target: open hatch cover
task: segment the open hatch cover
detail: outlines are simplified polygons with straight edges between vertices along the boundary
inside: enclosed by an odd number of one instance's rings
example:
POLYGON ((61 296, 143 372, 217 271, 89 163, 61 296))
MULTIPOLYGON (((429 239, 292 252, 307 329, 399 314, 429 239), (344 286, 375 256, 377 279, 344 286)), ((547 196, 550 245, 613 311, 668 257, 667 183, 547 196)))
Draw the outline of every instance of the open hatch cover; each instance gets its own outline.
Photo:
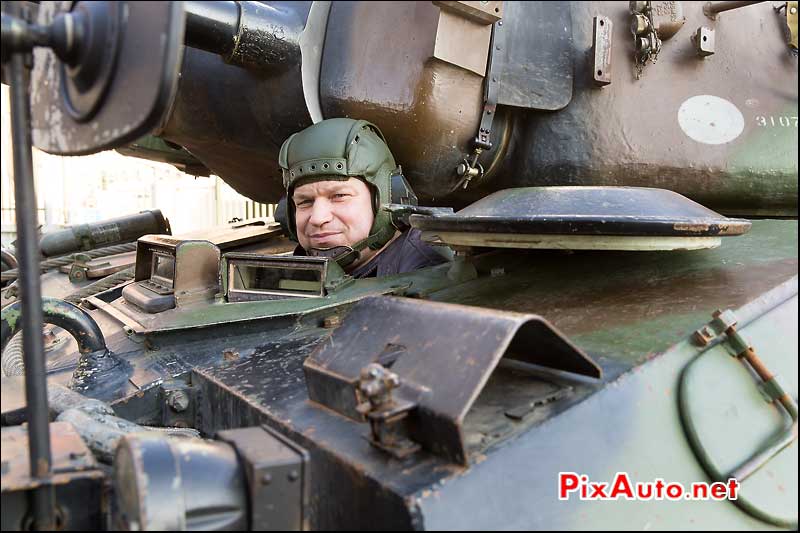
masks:
POLYGON ((626 187, 529 187, 498 191, 453 214, 411 215, 410 222, 413 227, 423 231, 423 239, 435 243, 466 246, 516 248, 633 250, 639 251, 713 248, 720 245, 720 237, 740 235, 747 232, 752 224, 748 220, 727 218, 677 193, 662 189, 626 187))

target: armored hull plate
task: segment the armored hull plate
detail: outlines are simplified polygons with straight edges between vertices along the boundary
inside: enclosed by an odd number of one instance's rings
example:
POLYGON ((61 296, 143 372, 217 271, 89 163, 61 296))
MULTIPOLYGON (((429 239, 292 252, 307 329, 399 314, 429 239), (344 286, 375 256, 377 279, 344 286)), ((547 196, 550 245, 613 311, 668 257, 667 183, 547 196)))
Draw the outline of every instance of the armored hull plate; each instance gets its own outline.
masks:
POLYGON ((748 220, 727 218, 677 193, 660 189, 616 187, 537 187, 511 189, 497 192, 454 214, 414 215, 410 217, 410 224, 423 232, 427 241, 453 245, 516 248, 633 250, 663 250, 711 248, 720 245, 720 237, 740 235, 748 231, 751 224, 748 220))

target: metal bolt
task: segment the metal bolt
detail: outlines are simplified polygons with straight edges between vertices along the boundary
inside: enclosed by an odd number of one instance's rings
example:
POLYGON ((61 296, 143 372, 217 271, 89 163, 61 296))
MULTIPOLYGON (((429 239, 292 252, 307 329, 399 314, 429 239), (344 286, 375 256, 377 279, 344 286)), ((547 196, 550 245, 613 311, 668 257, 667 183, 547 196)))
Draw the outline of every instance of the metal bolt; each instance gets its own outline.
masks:
POLYGON ((288 478, 290 482, 293 482, 299 479, 299 474, 296 470, 292 470, 288 475, 288 478))
POLYGON ((797 8, 795 7, 791 7, 790 10, 790 14, 794 15, 795 14, 797 13, 797 8))
POLYGON ((185 392, 181 390, 177 390, 169 394, 167 401, 168 405, 175 411, 180 413, 184 411, 188 408, 189 402, 189 397, 185 392))
POLYGON ((267 473, 265 473, 261 478, 261 483, 264 485, 268 485, 272 482, 272 478, 271 474, 267 473))
POLYGON ((338 315, 332 315, 325 318, 323 323, 323 327, 329 329, 335 328, 341 325, 341 317, 338 315))
POLYGON ((498 25, 502 26, 503 25, 503 21, 502 20, 498 22, 498 25))

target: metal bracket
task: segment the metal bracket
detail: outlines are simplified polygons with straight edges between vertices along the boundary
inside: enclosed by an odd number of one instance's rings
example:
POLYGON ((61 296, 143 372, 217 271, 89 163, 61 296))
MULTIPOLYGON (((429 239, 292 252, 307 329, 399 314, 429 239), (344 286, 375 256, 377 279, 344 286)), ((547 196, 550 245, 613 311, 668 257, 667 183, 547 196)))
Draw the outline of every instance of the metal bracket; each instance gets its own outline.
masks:
POLYGON ((277 531, 308 530, 309 484, 309 453, 295 442, 267 426, 262 426, 219 431, 217 438, 234 446, 245 473, 250 502, 250 512, 249 529, 256 531, 277 531))
POLYGON ((484 105, 478 132, 473 141, 473 152, 465 158, 456 168, 456 173, 461 179, 457 186, 466 189, 473 180, 479 181, 484 173, 483 167, 478 163, 478 159, 483 151, 492 149, 491 136, 493 122, 496 114, 498 93, 505 65, 506 51, 506 32, 503 26, 503 21, 501 20, 493 25, 489 60, 484 88, 484 105))
POLYGON ((87 254, 75 254, 73 263, 70 267, 68 278, 73 283, 84 281, 87 277, 89 269, 88 263, 91 259, 87 254))
MULTIPOLYGON (((734 478, 741 482, 757 471, 786 446, 797 440, 797 430, 798 410, 797 403, 782 386, 777 376, 770 371, 765 364, 757 355, 751 344, 735 329, 739 318, 730 310, 717 310, 712 314, 713 320, 695 332, 693 336, 695 343, 703 347, 708 347, 714 340, 719 338, 721 343, 727 341, 726 345, 731 355, 745 362, 760 379, 757 386, 766 401, 782 408, 791 420, 790 424, 774 439, 761 448, 747 460, 731 472, 723 476, 714 476, 720 480, 734 478)), ((698 456, 705 457, 705 453, 700 444, 690 440, 698 456)))
POLYGON ((454 463, 468 464, 467 448, 462 429, 463 421, 493 372, 503 358, 598 378, 602 375, 601 369, 541 317, 405 298, 371 297, 357 302, 343 322, 305 361, 303 367, 310 400, 357 421, 368 421, 371 427, 370 440, 374 445, 400 458, 420 446, 454 463), (455 336, 444 333, 456 331, 455 336))
POLYGON ((732 356, 739 357, 743 355, 748 349, 752 349, 751 343, 739 332, 735 328, 738 322, 736 315, 730 310, 717 310, 713 314, 714 319, 705 326, 695 331, 694 338, 697 344, 701 346, 706 346, 719 336, 726 335, 727 345, 732 356))
POLYGON ((592 69, 592 79, 595 86, 601 87, 611 83, 612 52, 613 34, 613 21, 608 17, 599 15, 594 17, 593 22, 592 69))
POLYGON ((655 63, 658 55, 661 49, 662 42, 658 35, 653 17, 653 7, 651 1, 638 1, 634 2, 630 2, 631 20, 631 32, 632 32, 636 51, 634 56, 635 72, 636 80, 640 79, 643 69, 647 62, 655 63))
POLYGON ((691 37, 691 40, 699 57, 703 58, 715 54, 715 32, 713 28, 701 26, 696 31, 691 37))
POLYGON ((411 440, 407 423, 408 414, 418 406, 413 402, 400 400, 396 402, 392 397, 392 390, 400 386, 401 382, 399 376, 378 363, 370 363, 361 370, 357 393, 363 400, 355 409, 366 416, 370 423, 371 434, 370 443, 396 457, 401 459, 419 450, 421 446, 411 440))

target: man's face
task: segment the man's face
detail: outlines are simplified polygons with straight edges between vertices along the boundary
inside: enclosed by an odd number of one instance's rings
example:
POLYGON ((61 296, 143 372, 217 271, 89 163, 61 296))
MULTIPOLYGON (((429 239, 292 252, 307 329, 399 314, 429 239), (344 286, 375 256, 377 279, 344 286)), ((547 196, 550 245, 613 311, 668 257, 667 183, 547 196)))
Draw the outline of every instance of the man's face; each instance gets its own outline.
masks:
MULTIPOLYGON (((329 248, 337 246, 350 246, 368 237, 374 218, 371 195, 367 185, 359 179, 351 178, 346 181, 321 181, 309 183, 295 188, 292 196, 295 206, 296 230, 299 242, 304 249, 315 248, 329 248)), ((357 264, 361 264, 373 255, 369 249, 361 251, 361 256, 357 264)))

